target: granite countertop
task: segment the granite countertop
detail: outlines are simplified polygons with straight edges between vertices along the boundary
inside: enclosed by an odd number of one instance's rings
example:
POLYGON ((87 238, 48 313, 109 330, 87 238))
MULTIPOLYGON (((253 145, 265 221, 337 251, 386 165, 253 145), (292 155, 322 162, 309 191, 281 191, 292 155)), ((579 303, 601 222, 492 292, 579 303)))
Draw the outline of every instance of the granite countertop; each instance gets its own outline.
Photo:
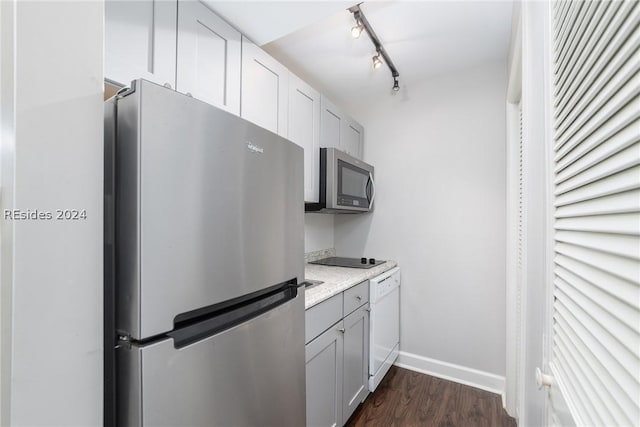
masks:
POLYGON ((368 269, 364 269, 340 267, 311 264, 305 264, 305 280, 319 280, 325 282, 321 284, 306 288, 305 293, 305 310, 357 284, 377 276, 397 266, 397 261, 389 260, 384 263, 368 269))

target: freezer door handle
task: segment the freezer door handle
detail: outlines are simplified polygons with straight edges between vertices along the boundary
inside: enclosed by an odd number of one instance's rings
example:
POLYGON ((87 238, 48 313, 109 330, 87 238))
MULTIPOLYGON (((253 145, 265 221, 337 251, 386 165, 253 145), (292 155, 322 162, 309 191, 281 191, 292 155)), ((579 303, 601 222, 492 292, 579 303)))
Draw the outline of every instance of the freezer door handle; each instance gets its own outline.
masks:
MULTIPOLYGON (((298 288, 295 279, 285 283, 268 293, 261 293, 253 298, 241 297, 236 304, 220 304, 219 307, 213 306, 206 315, 175 323, 176 329, 166 334, 174 340, 174 347, 178 349, 202 340, 246 322, 295 299, 298 293, 298 288)), ((180 318, 185 316, 176 316, 180 318)))

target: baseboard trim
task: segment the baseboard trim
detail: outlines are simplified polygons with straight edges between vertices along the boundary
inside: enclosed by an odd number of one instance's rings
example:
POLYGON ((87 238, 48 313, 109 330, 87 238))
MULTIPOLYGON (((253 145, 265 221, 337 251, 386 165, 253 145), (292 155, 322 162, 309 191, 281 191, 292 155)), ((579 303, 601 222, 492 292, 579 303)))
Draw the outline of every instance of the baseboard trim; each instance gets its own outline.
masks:
POLYGON ((395 363, 396 366, 418 372, 470 386, 501 395, 503 406, 505 402, 505 377, 474 369, 401 351, 395 363))

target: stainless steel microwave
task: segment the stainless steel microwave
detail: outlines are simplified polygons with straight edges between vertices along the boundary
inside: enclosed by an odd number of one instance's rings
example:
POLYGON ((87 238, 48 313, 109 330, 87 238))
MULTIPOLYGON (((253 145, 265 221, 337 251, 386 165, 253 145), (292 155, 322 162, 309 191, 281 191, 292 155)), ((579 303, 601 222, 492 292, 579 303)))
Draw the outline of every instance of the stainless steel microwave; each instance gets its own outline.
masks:
POLYGON ((320 188, 319 203, 305 203, 305 211, 312 212, 341 213, 358 213, 372 211, 375 196, 374 167, 341 151, 334 148, 320 148, 320 188))

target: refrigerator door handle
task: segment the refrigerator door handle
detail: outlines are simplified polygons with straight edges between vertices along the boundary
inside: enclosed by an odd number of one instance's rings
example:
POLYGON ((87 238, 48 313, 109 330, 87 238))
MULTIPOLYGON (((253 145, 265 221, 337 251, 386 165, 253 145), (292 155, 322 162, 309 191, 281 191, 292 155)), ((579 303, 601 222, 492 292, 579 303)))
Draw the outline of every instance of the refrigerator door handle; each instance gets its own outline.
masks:
POLYGON ((165 334, 173 339, 175 349, 182 348, 239 325, 295 299, 298 293, 298 285, 286 284, 273 291, 239 303, 231 306, 224 306, 217 310, 211 312, 204 317, 192 319, 183 323, 178 323, 176 329, 165 334))

